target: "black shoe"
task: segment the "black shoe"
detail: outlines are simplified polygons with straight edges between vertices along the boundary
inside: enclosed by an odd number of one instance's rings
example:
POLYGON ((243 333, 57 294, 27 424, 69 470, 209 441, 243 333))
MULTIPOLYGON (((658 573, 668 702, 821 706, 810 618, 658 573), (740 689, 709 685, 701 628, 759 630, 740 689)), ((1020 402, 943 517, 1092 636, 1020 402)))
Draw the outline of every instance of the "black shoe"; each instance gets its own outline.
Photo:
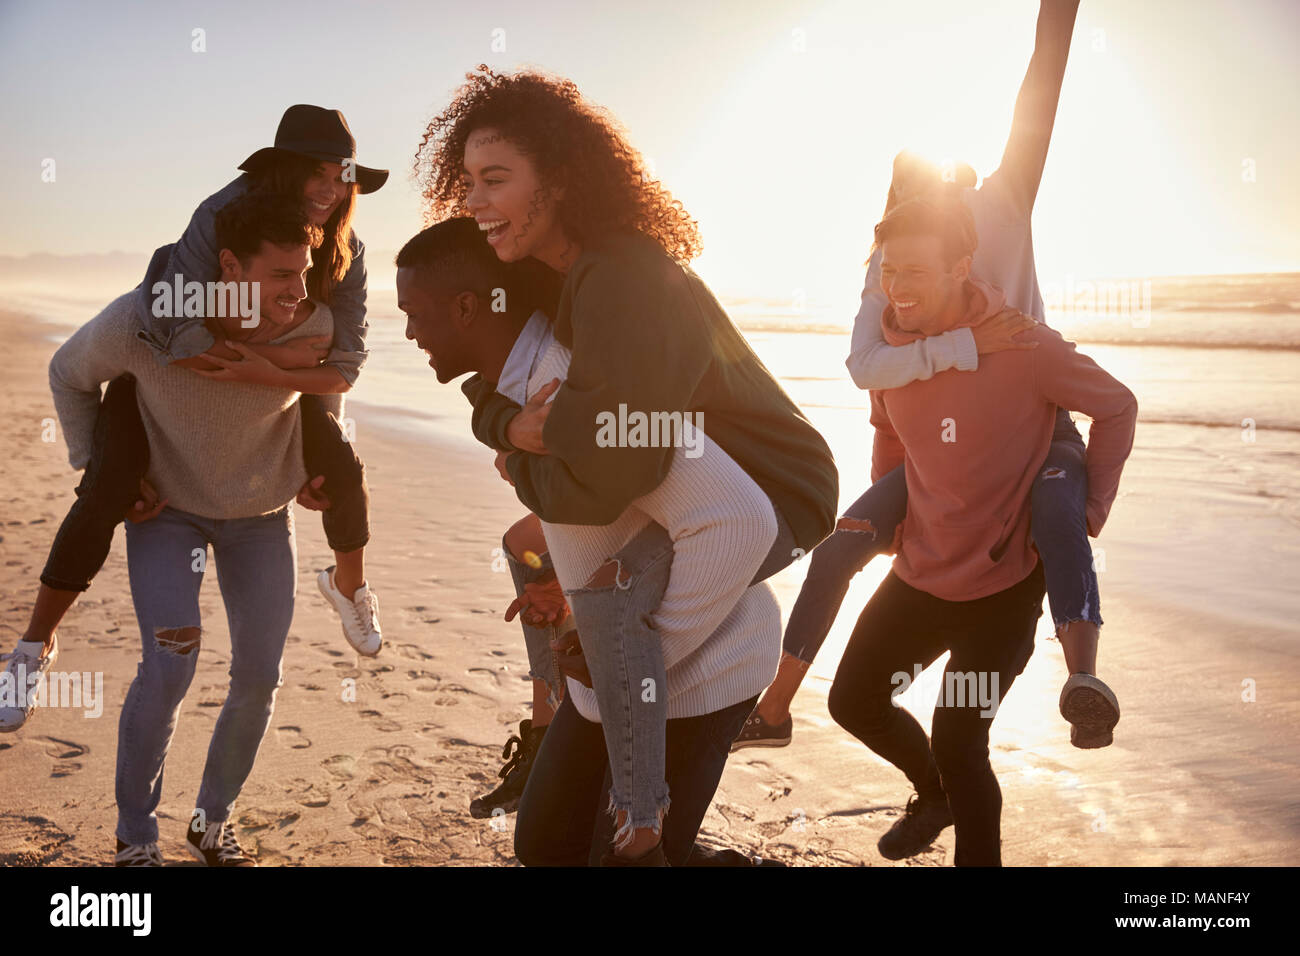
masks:
POLYGON ((507 761, 497 774, 504 781, 490 793, 473 799, 470 805, 471 817, 475 819, 490 818, 498 807, 505 813, 515 812, 546 730, 546 726, 534 728, 530 719, 521 721, 518 735, 510 735, 502 752, 502 759, 507 761))
POLYGON ((768 724, 755 710, 747 719, 741 731, 731 745, 731 753, 746 747, 783 747, 789 745, 792 739, 792 716, 788 717, 778 725, 768 724))
POLYGON ((787 867, 785 863, 777 860, 767 859, 758 856, 752 857, 735 849, 727 848, 723 849, 711 847, 697 842, 683 865, 689 867, 787 867))
POLYGON ((662 848, 662 840, 640 857, 628 858, 617 856, 613 850, 609 850, 602 856, 600 864, 603 867, 665 867, 669 866, 662 848))
POLYGON ((215 867, 256 867, 258 863, 243 850, 237 841, 233 825, 226 821, 211 823, 201 832, 195 830, 193 818, 187 833, 187 845, 193 855, 208 866, 215 867))
POLYGON ((902 817, 878 840, 878 849, 882 856, 891 860, 900 860, 914 855, 929 847, 944 829, 954 823, 945 796, 925 799, 914 793, 909 800, 902 817))

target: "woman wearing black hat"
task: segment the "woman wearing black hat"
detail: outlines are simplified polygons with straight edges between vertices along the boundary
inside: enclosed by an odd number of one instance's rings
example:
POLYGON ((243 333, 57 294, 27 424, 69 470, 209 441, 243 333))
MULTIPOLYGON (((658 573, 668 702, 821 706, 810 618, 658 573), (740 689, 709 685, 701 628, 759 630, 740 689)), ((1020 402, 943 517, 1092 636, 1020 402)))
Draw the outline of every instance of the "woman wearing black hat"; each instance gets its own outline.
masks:
MULTIPOLYGON (((382 645, 376 598, 364 579, 364 545, 368 540, 368 498, 362 464, 333 418, 315 396, 349 391, 364 361, 366 277, 364 247, 350 227, 357 194, 374 192, 385 183, 389 171, 357 165, 354 139, 340 111, 296 104, 284 112, 272 146, 256 151, 238 167, 245 173, 200 204, 179 242, 156 251, 147 276, 205 283, 221 278, 215 214, 234 199, 256 189, 271 201, 290 196, 325 234, 305 280, 310 299, 330 305, 335 320, 332 349, 325 336, 279 345, 234 343, 234 349, 215 342, 201 315, 157 316, 182 309, 156 309, 151 280, 140 285, 140 339, 155 351, 160 365, 175 362, 215 379, 287 386, 301 393, 303 456, 310 475, 325 478, 297 499, 305 508, 330 511, 322 517, 337 564, 319 573, 318 586, 342 618, 345 636, 358 653, 373 657, 382 645)), ((59 529, 44 570, 30 621, 9 664, 26 662, 29 673, 51 666, 57 655, 56 626, 106 560, 114 529, 127 512, 133 521, 148 520, 164 505, 145 479, 150 456, 129 375, 109 382, 97 421, 95 449, 77 492, 80 497, 59 529)), ((15 731, 31 715, 30 707, 0 715, 0 731, 15 731)))

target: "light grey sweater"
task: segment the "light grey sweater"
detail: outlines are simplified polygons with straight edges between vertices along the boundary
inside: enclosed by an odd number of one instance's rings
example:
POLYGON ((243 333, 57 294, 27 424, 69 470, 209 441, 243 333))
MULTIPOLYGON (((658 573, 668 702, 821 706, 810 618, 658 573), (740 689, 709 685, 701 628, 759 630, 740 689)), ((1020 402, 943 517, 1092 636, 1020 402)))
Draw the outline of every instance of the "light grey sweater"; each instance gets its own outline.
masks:
MULTIPOLYGON (((49 364, 49 381, 74 470, 84 468, 90 457, 95 423, 101 399, 101 386, 125 371, 135 375, 137 402, 151 450, 147 479, 172 508, 215 519, 251 517, 275 511, 294 498, 307 479, 301 451, 301 418, 296 405, 300 392, 271 386, 211 380, 179 366, 160 366, 137 334, 141 327, 138 292, 133 291, 117 298, 61 345, 49 364)), ((279 343, 301 336, 333 334, 334 320, 329 307, 318 303, 306 322, 273 341, 279 343)), ((327 410, 342 417, 342 394, 320 396, 327 410)))

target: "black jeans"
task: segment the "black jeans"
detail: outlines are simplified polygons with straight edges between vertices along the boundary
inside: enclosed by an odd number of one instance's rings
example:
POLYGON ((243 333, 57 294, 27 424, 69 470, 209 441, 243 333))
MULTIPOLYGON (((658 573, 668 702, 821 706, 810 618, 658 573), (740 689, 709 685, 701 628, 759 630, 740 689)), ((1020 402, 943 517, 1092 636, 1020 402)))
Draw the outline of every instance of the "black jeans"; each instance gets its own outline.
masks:
MULTIPOLYGON (((582 718, 567 695, 548 727, 519 803, 514 844, 517 858, 524 866, 596 866, 611 847, 615 829, 613 816, 606 811, 611 781, 602 726, 582 718)), ((673 797, 662 828, 662 847, 670 866, 686 866, 702 821, 712 801, 734 741, 759 698, 755 697, 699 717, 671 719, 666 722, 666 779, 673 797)))
POLYGON ((997 707, 1031 656, 1045 588, 1041 561, 1027 578, 998 594, 967 602, 945 601, 905 584, 891 570, 861 614, 839 666, 828 700, 832 718, 882 757, 903 771, 922 796, 947 795, 956 834, 955 865, 1000 865, 1000 790, 989 760, 988 738, 997 707), (947 650, 951 651, 933 717, 931 743, 916 718, 893 702, 893 695, 909 686, 897 674, 910 680, 947 650))
MULTIPOLYGON (((46 586, 60 590, 85 591, 107 558, 114 530, 139 496, 139 482, 148 472, 150 450, 136 399, 134 376, 126 372, 108 383, 95 424, 90 459, 76 491, 78 496, 58 530, 40 579, 46 586)), ((316 395, 301 395, 303 461, 310 477, 325 475, 322 491, 329 495, 331 507, 322 512, 322 521, 331 549, 342 553, 356 550, 368 543, 368 495, 362 463, 344 437, 336 417, 325 411, 316 395)))

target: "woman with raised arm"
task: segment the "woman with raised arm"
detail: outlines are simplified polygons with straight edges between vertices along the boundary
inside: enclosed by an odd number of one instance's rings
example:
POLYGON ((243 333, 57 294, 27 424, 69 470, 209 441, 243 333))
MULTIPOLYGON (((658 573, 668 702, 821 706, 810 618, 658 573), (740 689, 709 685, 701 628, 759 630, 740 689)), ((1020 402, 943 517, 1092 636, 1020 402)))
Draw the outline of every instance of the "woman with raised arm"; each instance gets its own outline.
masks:
MULTIPOLYGON (((1010 310, 974 329, 961 328, 898 347, 885 343, 880 317, 888 301, 880 287, 880 251, 873 249, 847 365, 855 383, 863 389, 891 389, 947 370, 974 371, 982 354, 1025 347, 1016 340, 1017 333, 1045 319, 1032 250, 1031 215, 1044 168, 1078 6, 1077 0, 1042 0, 1038 17, 1034 51, 1016 101, 1012 127, 999 167, 975 189, 975 173, 966 165, 943 171, 904 151, 896 157, 885 213, 905 199, 936 190, 958 191, 975 218, 978 242, 972 265, 973 275, 1003 290, 1010 310)), ((1071 726, 1071 742, 1082 749, 1107 746, 1120 711, 1113 691, 1095 676, 1100 617, 1098 588, 1084 511, 1087 492, 1083 442, 1068 413, 1061 410, 1050 451, 1033 490, 1033 535, 1045 568, 1050 605, 1070 675, 1060 696, 1059 709, 1071 726)), ((906 510, 906 488, 901 467, 884 476, 845 511, 834 533, 811 554, 809 571, 788 622, 777 679, 765 693, 734 746, 785 746, 792 738, 791 701, 833 623, 853 577, 875 556, 886 551, 906 510)))

